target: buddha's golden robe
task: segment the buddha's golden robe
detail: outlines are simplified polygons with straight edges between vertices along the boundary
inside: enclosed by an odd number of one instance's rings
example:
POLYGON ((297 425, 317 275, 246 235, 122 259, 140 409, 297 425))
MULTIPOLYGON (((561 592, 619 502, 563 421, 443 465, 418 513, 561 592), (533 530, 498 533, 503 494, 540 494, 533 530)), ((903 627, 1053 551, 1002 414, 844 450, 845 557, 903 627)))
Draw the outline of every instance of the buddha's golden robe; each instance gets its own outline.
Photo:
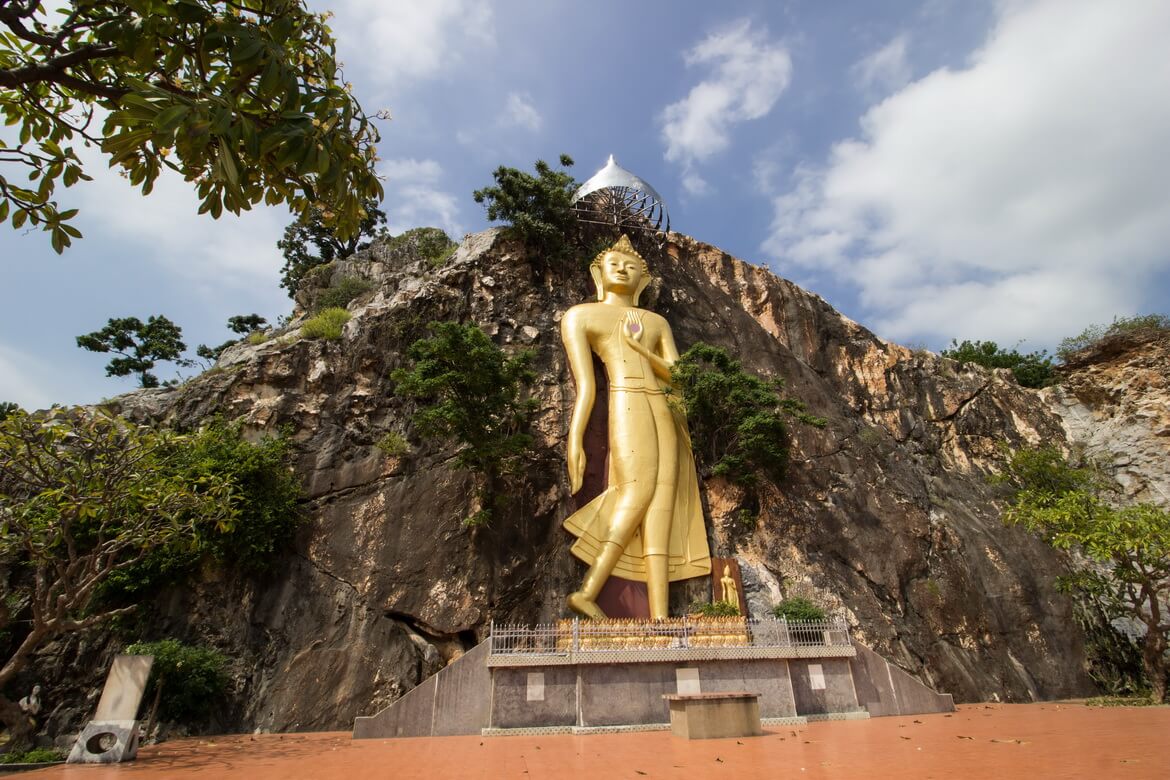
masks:
MULTIPOLYGON (((596 350, 605 364, 609 391, 610 417, 608 431, 610 454, 606 490, 565 520, 564 527, 578 538, 571 548, 572 554, 591 565, 607 539, 611 539, 609 523, 617 496, 616 488, 623 476, 616 473, 614 453, 633 445, 621 430, 615 430, 613 409, 619 404, 625 405, 629 414, 644 415, 657 421, 668 420, 673 429, 667 436, 656 438, 674 441, 675 457, 665 457, 659 452, 658 463, 675 464, 675 475, 667 481, 673 484, 673 501, 666 502, 669 517, 647 515, 627 543, 612 573, 626 580, 647 581, 646 554, 665 552, 668 556, 668 578, 673 581, 709 575, 711 566, 695 465, 685 418, 677 408, 667 402, 664 390, 645 358, 624 343, 620 320, 613 332, 596 350)), ((655 480, 657 489, 666 489, 657 474, 635 474, 625 478, 655 480)))

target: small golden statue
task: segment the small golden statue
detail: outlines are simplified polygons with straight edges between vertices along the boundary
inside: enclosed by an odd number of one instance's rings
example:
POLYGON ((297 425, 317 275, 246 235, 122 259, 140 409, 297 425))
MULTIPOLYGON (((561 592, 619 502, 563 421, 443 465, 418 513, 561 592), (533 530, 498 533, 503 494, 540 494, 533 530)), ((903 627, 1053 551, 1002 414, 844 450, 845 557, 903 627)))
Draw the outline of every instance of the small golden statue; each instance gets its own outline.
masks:
POLYGON ((565 521, 565 527, 577 537, 572 554, 591 565, 580 589, 568 597, 568 606, 582 615, 600 620, 606 617, 595 601, 609 575, 647 583, 650 618, 668 618, 668 582, 710 574, 711 568, 695 468, 685 417, 666 400, 671 366, 679 357, 669 325, 662 316, 638 307, 638 299, 650 280, 648 265, 625 236, 593 260, 590 270, 597 289, 597 301, 571 307, 562 320, 561 332, 577 391, 567 443, 568 473, 573 494, 581 488, 585 471, 584 435, 597 392, 591 354, 596 354, 604 365, 608 381, 609 403, 608 437, 609 460, 607 489, 565 521))
POLYGON ((723 575, 720 580, 722 592, 722 601, 735 607, 737 615, 739 613, 740 603, 737 585, 734 578, 730 572, 730 566, 728 563, 724 568, 723 575))

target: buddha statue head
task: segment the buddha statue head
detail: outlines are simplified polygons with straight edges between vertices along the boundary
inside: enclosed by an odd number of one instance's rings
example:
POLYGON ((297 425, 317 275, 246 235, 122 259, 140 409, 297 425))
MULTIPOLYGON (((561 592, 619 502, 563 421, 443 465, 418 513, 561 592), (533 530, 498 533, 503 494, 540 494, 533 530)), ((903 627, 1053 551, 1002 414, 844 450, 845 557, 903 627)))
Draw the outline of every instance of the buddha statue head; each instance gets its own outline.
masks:
POLYGON ((622 235, 616 243, 596 255, 590 265, 590 272, 596 288, 598 301, 603 301, 608 291, 630 294, 633 306, 638 306, 640 295, 652 279, 646 261, 635 249, 626 235, 622 235))

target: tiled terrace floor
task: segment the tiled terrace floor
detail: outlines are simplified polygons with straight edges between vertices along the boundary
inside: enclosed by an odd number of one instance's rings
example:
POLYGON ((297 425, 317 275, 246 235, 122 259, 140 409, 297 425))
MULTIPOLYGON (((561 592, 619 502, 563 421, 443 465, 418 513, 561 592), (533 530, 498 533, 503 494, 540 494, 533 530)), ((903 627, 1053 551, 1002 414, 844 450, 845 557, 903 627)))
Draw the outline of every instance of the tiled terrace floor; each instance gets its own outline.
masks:
POLYGON ((137 762, 116 767, 58 766, 21 774, 29 780, 117 780, 242 778, 248 780, 339 780, 431 778, 516 778, 520 780, 575 778, 733 778, 737 780, 793 778, 847 778, 854 780, 949 778, 1008 780, 1046 780, 1050 778, 1111 778, 1167 780, 1170 776, 1170 708, 1089 708, 1075 702, 1027 705, 963 705, 956 714, 815 723, 807 726, 766 728, 765 737, 687 742, 664 732, 578 736, 512 737, 460 737, 353 741, 344 733, 237 736, 180 740, 143 748, 137 762))

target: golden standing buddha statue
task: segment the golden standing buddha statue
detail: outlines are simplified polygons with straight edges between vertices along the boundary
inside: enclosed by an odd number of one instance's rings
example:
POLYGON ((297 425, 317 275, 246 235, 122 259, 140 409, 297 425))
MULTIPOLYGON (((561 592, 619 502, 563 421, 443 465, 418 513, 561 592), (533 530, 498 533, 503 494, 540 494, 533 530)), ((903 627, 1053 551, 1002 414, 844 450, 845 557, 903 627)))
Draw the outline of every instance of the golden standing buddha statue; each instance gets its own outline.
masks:
POLYGON ((606 617, 596 603, 603 584, 612 575, 647 583, 650 618, 668 618, 668 582, 710 574, 711 566, 694 462, 684 416, 666 400, 671 366, 679 357, 669 325, 661 315, 637 307, 639 298, 651 278, 647 264, 625 236, 592 261, 590 270, 597 289, 597 301, 571 307, 562 320, 561 332, 577 391, 567 443, 567 464, 572 494, 581 488, 585 471, 584 435, 597 393, 591 354, 596 354, 604 365, 608 381, 609 403, 608 435, 609 455, 607 489, 565 521, 565 528, 578 537, 572 548, 573 554, 590 565, 580 590, 568 596, 568 606, 582 615, 600 620, 606 617))

